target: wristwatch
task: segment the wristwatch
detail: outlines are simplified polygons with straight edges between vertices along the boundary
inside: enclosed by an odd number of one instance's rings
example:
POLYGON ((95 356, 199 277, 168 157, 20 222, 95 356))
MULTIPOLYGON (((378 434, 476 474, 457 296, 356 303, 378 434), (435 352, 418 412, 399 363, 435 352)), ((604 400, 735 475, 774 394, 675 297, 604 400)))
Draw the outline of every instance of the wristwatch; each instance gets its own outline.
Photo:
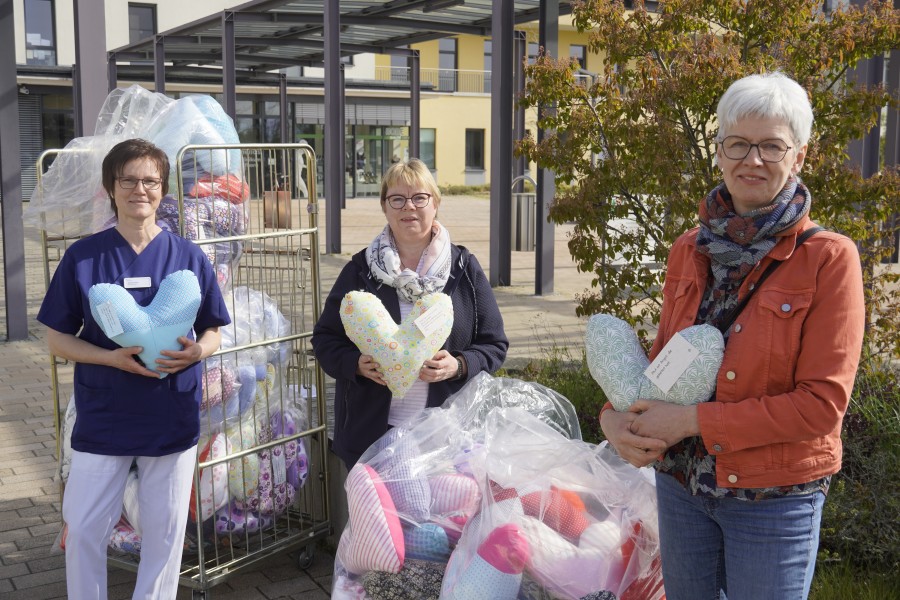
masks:
POLYGON ((463 371, 463 364, 462 359, 458 356, 456 356, 457 364, 457 371, 453 381, 462 379, 464 374, 463 371))

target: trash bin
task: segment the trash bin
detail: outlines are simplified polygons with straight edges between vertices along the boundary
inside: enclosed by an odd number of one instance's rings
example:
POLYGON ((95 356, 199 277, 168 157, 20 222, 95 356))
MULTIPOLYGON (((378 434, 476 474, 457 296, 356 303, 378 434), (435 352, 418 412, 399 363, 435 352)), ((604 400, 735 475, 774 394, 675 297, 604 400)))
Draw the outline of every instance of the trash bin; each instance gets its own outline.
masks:
POLYGON ((536 193, 513 193, 511 210, 512 222, 512 249, 516 251, 533 251, 535 247, 536 225, 536 193))

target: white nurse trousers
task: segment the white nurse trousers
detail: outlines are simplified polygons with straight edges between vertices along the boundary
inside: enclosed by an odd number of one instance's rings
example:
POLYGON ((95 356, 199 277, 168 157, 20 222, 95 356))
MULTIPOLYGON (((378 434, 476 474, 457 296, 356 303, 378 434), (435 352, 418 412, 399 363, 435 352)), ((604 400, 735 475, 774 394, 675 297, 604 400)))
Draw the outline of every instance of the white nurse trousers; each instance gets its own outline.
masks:
POLYGON ((63 517, 68 529, 66 541, 66 573, 68 597, 72 600, 107 600, 107 545, 114 527, 121 517, 126 479, 133 461, 137 460, 138 476, 138 502, 142 540, 140 560, 133 599, 146 600, 170 600, 176 597, 196 454, 196 446, 185 451, 160 457, 107 456, 73 451, 70 471, 63 498, 63 517))

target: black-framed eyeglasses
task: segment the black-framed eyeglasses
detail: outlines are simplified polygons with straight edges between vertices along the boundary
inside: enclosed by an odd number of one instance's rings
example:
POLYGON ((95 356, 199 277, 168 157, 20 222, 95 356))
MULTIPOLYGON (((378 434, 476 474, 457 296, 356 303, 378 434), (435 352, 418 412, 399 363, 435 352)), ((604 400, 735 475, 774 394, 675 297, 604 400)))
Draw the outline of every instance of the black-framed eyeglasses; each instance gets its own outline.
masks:
POLYGON ((397 194, 388 196, 387 201, 393 209, 402 209, 406 206, 407 201, 411 201, 415 208, 422 208, 428 205, 432 196, 430 193, 417 193, 411 197, 407 197, 397 194))
POLYGON ((721 140, 719 143, 726 157, 733 160, 742 160, 747 157, 754 147, 756 148, 761 160, 765 162, 776 163, 781 161, 792 147, 782 140, 777 138, 764 140, 758 143, 754 144, 739 136, 728 136, 721 140))
POLYGON ((139 181, 142 184, 145 190, 155 190, 160 187, 161 183, 162 183, 160 179, 147 178, 141 179, 129 177, 119 177, 115 179, 123 189, 135 189, 139 181))

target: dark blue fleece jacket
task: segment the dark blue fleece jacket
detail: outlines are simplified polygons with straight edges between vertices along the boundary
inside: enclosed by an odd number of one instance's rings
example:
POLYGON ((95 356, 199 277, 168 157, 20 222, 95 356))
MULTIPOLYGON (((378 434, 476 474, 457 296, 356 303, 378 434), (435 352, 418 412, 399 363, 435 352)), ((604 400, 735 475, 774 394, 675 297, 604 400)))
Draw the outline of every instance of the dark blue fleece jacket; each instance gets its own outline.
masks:
MULTIPOLYGON (((360 351, 346 335, 339 314, 340 303, 346 293, 356 290, 370 292, 379 298, 396 323, 400 322, 399 298, 395 289, 374 279, 367 264, 364 250, 357 253, 343 269, 325 302, 322 313, 313 330, 312 345, 317 359, 325 372, 336 380, 332 450, 351 468, 365 450, 389 429, 388 420, 391 398, 389 389, 370 380, 356 375, 360 351)), ((467 366, 467 376, 460 380, 447 380, 429 384, 427 407, 438 407, 470 379, 482 371, 493 372, 503 364, 508 347, 501 314, 488 281, 476 258, 465 247, 452 245, 451 273, 443 292, 451 297, 454 313, 454 323, 450 334, 443 348, 454 355, 463 357, 467 366)))

